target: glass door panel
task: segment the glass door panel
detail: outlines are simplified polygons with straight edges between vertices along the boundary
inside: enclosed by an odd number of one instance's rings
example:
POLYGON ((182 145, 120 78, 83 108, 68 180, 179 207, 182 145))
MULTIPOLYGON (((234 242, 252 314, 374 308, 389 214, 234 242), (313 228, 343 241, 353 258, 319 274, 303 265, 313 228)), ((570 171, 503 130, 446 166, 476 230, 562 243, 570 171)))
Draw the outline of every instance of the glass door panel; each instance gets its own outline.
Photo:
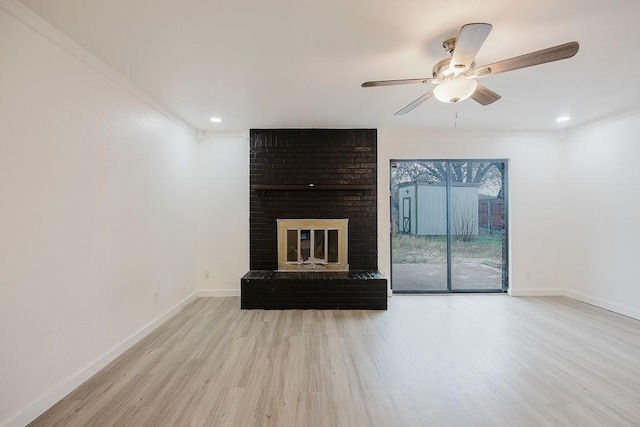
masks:
POLYGON ((321 260, 326 262, 325 245, 325 234, 326 230, 322 229, 315 229, 314 232, 314 258, 317 260, 321 260))
POLYGON ((391 170, 392 190, 393 230, 391 239, 392 243, 392 271, 393 291, 399 293, 415 293, 448 292, 447 239, 447 218, 446 214, 447 196, 446 162, 397 161, 391 170), (416 177, 421 177, 421 181, 416 181, 416 177))
POLYGON ((338 243, 338 230, 328 230, 327 233, 328 238, 327 251, 327 257, 329 263, 335 263, 339 262, 338 243))
POLYGON ((299 262, 298 256, 299 252, 298 250, 299 230, 287 230, 287 251, 286 258, 287 262, 299 262))
POLYGON ((307 230, 303 229, 304 230, 300 230, 300 243, 301 261, 308 261, 311 256, 311 230, 307 230))
POLYGON ((451 291, 500 291, 503 287, 503 266, 505 241, 504 224, 504 173, 506 169, 504 162, 451 162, 450 173, 450 198, 449 202, 450 216, 451 252, 451 291))

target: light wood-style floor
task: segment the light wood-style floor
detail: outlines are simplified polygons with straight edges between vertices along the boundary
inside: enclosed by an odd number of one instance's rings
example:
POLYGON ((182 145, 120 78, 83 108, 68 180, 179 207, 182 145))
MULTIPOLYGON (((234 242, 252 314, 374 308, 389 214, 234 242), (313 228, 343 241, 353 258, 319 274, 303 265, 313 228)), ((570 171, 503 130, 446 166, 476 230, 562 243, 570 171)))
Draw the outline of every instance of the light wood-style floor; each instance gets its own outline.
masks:
POLYGON ((240 311, 238 298, 200 298, 36 420, 34 426, 103 426, 253 426, 533 426, 556 425, 597 426, 640 425, 640 322, 563 297, 514 298, 503 295, 459 295, 451 296, 393 296, 387 312, 365 311, 240 311))

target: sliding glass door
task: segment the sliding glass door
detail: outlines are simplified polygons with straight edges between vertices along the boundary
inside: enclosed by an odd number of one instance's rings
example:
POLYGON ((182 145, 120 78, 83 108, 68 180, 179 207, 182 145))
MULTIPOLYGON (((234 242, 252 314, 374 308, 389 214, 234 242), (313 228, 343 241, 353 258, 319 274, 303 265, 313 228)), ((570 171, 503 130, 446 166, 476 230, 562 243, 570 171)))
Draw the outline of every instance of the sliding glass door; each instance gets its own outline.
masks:
POLYGON ((395 160, 391 162, 392 287, 394 292, 401 293, 468 292, 503 292, 508 288, 507 267, 507 226, 506 179, 507 163, 503 160, 395 160))

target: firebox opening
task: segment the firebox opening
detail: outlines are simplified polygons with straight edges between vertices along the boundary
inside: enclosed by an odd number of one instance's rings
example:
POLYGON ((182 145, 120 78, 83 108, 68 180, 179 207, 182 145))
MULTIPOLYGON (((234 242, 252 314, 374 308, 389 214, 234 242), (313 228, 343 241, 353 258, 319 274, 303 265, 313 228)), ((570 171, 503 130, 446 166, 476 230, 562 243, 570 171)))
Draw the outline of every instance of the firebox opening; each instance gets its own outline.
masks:
POLYGON ((348 231, 348 219, 277 219, 278 231, 278 271, 313 271, 318 270, 341 271, 348 271, 348 258, 347 245, 348 231))

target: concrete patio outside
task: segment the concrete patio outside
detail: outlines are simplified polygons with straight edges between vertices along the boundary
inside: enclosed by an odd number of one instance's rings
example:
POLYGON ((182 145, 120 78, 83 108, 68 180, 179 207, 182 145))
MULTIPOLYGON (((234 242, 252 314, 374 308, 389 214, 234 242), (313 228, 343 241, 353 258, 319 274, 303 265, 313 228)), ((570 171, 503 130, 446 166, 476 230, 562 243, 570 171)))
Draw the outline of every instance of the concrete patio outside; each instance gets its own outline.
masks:
MULTIPOLYGON (((392 268, 392 288, 394 292, 402 292, 447 291, 447 263, 415 263, 399 264, 393 263, 392 268)), ((453 263, 452 268, 452 290, 470 290, 479 291, 500 290, 502 286, 502 270, 478 263, 453 263)))

